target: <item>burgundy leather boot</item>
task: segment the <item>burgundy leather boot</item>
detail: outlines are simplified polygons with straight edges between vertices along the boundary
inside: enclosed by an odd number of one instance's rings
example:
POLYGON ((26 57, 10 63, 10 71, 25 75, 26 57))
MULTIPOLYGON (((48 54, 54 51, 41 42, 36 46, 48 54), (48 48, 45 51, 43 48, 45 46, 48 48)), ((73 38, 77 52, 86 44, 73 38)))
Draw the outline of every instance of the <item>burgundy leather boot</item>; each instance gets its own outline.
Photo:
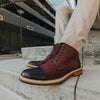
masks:
POLYGON ((44 60, 36 61, 30 61, 26 66, 34 68, 36 68, 41 65, 45 63, 56 55, 60 47, 60 43, 56 43, 58 44, 55 44, 52 51, 44 60))
POLYGON ((56 56, 51 59, 47 62, 43 64, 37 68, 31 69, 27 69, 22 72, 19 78, 22 81, 27 83, 36 84, 44 85, 53 84, 59 83, 63 81, 69 77, 72 76, 77 76, 82 74, 82 68, 80 64, 79 55, 77 50, 70 46, 64 43, 61 43, 61 47, 59 51, 56 56))

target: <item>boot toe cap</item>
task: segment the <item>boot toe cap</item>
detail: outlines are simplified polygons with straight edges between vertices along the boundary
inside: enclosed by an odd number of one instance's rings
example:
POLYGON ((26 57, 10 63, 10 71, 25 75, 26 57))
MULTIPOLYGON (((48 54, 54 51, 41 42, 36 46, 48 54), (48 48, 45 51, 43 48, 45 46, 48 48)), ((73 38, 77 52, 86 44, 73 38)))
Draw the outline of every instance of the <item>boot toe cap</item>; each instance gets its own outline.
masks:
POLYGON ((39 68, 28 69, 24 70, 21 74, 21 76, 25 77, 26 78, 40 80, 46 80, 46 77, 44 72, 42 68, 38 67, 39 68))
POLYGON ((42 64, 41 61, 31 61, 27 64, 31 65, 40 66, 42 64))

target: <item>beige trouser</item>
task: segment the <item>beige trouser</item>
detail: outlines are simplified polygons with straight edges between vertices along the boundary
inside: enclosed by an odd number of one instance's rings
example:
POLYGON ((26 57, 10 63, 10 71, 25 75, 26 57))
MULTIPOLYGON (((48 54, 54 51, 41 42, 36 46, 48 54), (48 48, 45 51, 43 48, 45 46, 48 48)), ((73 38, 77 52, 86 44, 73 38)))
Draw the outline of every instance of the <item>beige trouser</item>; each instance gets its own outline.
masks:
POLYGON ((97 20, 96 17, 98 13, 100 4, 100 0, 79 0, 77 5, 75 9, 74 10, 66 6, 60 7, 56 12, 56 28, 55 39, 55 43, 59 43, 63 42, 67 44, 68 44, 73 47, 78 51, 80 51, 83 45, 83 42, 87 39, 88 35, 88 34, 90 30, 94 23, 94 25, 95 29, 97 24, 98 25, 97 21, 98 22, 100 23, 100 21, 97 20))

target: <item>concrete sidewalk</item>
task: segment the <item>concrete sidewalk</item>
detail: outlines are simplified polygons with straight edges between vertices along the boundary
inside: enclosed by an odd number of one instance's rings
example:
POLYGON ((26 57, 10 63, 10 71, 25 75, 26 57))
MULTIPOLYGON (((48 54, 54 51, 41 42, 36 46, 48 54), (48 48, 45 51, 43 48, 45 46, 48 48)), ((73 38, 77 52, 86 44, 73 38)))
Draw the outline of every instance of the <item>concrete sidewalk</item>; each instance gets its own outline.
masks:
MULTIPOLYGON (((3 60, 0 61, 0 84, 1 84, 12 90, 14 92, 20 96, 21 96, 26 100, 73 100, 73 95, 74 87, 77 77, 72 78, 68 79, 64 82, 62 84, 52 85, 44 86, 36 85, 32 85, 20 82, 18 78, 19 78, 19 74, 25 69, 28 67, 24 66, 27 64, 28 60, 24 60, 20 58, 19 59, 15 59, 3 60)), ((100 100, 100 66, 86 66, 85 64, 84 68, 84 72, 82 76, 80 78, 77 89, 77 100, 100 100)), ((13 100, 17 100, 16 99, 13 99, 13 100)), ((17 99, 18 100, 20 100, 21 99, 17 99)), ((4 100, 6 100, 5 98, 4 100)), ((8 98, 7 100, 9 100, 8 98)))

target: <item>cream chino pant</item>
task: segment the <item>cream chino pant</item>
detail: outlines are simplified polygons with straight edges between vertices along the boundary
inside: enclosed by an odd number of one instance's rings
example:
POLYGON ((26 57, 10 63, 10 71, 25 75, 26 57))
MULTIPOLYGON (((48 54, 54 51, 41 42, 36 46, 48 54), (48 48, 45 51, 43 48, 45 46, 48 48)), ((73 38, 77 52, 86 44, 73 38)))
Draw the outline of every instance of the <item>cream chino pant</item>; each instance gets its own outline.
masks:
POLYGON ((98 21, 100 24, 100 21, 97 20, 100 3, 100 0, 79 0, 77 5, 75 9, 74 10, 66 6, 63 6, 59 8, 56 12, 56 26, 55 39, 55 43, 59 43, 63 42, 71 46, 77 50, 78 51, 80 51, 82 47, 85 40, 87 39, 89 31, 93 25, 96 29, 96 24, 98 29, 98 21))

